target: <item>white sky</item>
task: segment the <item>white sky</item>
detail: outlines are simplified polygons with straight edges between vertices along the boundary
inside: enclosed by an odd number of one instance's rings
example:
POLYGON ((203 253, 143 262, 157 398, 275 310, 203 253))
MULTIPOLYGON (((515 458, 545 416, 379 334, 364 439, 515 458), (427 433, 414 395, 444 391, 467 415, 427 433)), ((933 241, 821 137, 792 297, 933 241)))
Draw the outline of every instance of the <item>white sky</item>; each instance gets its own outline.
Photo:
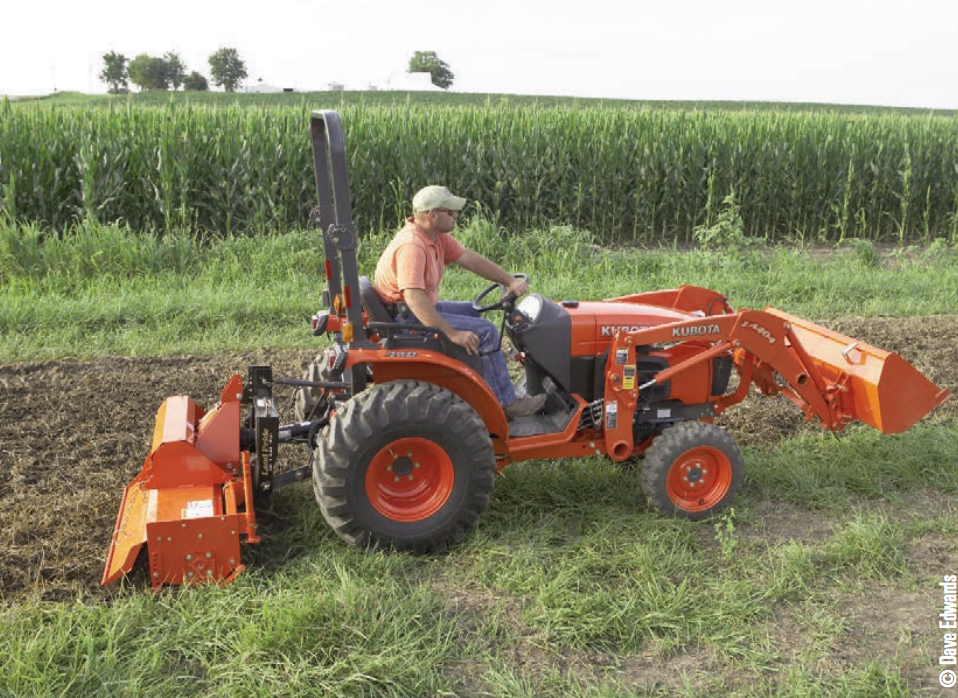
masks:
POLYGON ((132 58, 142 52, 157 56, 176 50, 190 69, 209 75, 208 56, 223 45, 236 48, 248 66, 248 85, 261 79, 264 83, 304 91, 342 81, 349 90, 384 84, 389 76, 403 72, 415 50, 435 50, 456 75, 453 91, 559 95, 637 99, 819 102, 958 109, 958 0, 662 0, 448 0, 439 3, 420 0, 175 0, 143 4, 124 0, 10 0, 0 14, 0 94, 43 94, 57 91, 106 92, 98 79, 103 53, 113 50, 132 58))

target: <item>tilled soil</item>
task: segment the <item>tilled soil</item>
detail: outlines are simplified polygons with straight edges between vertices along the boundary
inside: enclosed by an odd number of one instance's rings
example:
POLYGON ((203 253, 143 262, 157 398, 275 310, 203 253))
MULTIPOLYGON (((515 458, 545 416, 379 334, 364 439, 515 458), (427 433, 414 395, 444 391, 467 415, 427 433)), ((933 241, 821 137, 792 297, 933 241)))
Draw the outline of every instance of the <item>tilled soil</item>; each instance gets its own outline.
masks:
MULTIPOLYGON (((47 600, 68 600, 80 594, 97 594, 115 520, 124 488, 140 469, 150 443, 157 408, 168 395, 189 394, 204 408, 212 405, 232 373, 244 375, 249 365, 268 364, 278 376, 299 377, 315 354, 315 350, 264 352, 203 357, 123 358, 0 365, 0 527, 3 543, 0 547, 0 602, 36 595, 47 600)), ((937 384, 958 394, 958 315, 937 317, 847 319, 823 323, 833 329, 903 356, 937 384)), ((807 429, 800 412, 786 400, 752 397, 722 416, 721 422, 740 444, 771 442, 807 429)), ((938 413, 954 412, 957 400, 940 407, 938 413)))

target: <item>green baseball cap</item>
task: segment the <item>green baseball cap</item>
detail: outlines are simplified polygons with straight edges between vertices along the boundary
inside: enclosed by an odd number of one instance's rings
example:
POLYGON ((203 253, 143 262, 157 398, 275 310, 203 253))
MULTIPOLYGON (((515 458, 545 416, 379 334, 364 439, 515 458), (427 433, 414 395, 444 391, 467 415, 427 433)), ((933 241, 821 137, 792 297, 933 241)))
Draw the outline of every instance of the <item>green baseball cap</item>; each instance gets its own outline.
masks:
POLYGON ((453 195, 446 187, 435 185, 430 185, 417 192, 413 198, 413 208, 414 212, 423 212, 442 208, 459 211, 464 207, 467 199, 453 195))

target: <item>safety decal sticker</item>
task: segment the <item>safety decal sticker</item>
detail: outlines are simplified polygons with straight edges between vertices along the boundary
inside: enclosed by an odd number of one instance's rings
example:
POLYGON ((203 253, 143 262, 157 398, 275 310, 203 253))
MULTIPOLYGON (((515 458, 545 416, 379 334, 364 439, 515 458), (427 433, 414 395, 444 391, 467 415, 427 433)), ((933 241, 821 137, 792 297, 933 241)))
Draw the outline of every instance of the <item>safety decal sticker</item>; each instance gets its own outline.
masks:
POLYGON ((202 518, 214 516, 214 509, 213 500, 197 500, 186 502, 186 508, 181 510, 181 519, 187 519, 202 518))
POLYGON ((635 365, 628 365, 624 367, 622 386, 624 390, 630 390, 634 389, 635 383, 636 369, 635 365))
POLYGON ((617 426, 617 403, 613 401, 606 403, 606 414, 605 421, 607 430, 614 430, 617 426))

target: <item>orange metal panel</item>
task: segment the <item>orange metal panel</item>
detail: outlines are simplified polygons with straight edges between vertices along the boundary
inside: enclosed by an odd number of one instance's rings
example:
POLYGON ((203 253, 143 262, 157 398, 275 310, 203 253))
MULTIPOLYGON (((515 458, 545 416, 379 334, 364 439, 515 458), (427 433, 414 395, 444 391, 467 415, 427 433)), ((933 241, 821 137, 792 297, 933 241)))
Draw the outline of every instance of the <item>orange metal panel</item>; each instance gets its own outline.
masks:
POLYGON ((201 518, 189 521, 159 521, 147 525, 151 585, 155 590, 166 584, 224 582, 233 578, 243 567, 240 560, 240 541, 236 517, 221 516, 201 518))
POLYGON ((222 465, 231 465, 238 470, 239 444, 239 431, 237 427, 240 421, 240 404, 236 401, 222 404, 203 418, 199 425, 195 446, 198 451, 215 463, 222 465))
POLYGON ((109 551, 101 585, 105 586, 115 581, 131 569, 142 546, 146 541, 146 531, 148 491, 143 485, 142 481, 138 476, 126 489, 123 496, 109 551))
POLYGON ((613 460, 622 461, 630 457, 634 449, 632 426, 639 390, 637 382, 635 347, 631 336, 624 332, 618 331, 615 335, 605 368, 605 386, 603 411, 604 431, 603 449, 613 460))
POLYGON ((218 516, 225 513, 221 494, 222 488, 214 485, 194 486, 149 490, 148 507, 148 522, 185 521, 200 518, 218 516))
POLYGON ((684 285, 676 289, 663 290, 629 295, 610 299, 608 301, 656 306, 688 312, 698 312, 703 313, 707 316, 712 316, 732 312, 725 295, 703 287, 684 285))
POLYGON ((643 305, 631 305, 625 302, 611 304, 607 302, 580 302, 577 306, 563 308, 571 318, 572 343, 571 352, 572 356, 599 356, 611 345, 615 331, 633 332, 665 324, 686 321, 692 318, 689 314, 670 309, 643 305))
POLYGON ((192 443, 195 436, 195 426, 197 421, 204 413, 191 398, 184 396, 174 396, 166 399, 157 414, 157 420, 154 432, 152 451, 156 449, 159 444, 164 442, 181 441, 192 443))

